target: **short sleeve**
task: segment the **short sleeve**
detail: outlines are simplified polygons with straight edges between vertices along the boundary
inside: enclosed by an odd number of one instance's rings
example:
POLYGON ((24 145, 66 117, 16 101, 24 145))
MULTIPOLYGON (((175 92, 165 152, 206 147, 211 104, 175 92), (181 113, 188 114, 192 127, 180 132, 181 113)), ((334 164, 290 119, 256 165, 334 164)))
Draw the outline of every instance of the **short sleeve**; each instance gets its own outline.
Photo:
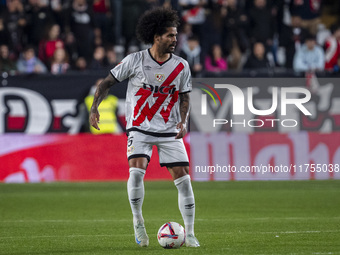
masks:
POLYGON ((132 67, 133 61, 133 57, 131 53, 130 55, 126 56, 123 60, 112 69, 110 71, 114 78, 120 82, 130 77, 131 73, 133 69, 132 67))
POLYGON ((182 93, 186 93, 191 91, 192 89, 192 85, 191 74, 189 66, 187 61, 184 61, 184 65, 183 74, 181 81, 179 92, 182 93))

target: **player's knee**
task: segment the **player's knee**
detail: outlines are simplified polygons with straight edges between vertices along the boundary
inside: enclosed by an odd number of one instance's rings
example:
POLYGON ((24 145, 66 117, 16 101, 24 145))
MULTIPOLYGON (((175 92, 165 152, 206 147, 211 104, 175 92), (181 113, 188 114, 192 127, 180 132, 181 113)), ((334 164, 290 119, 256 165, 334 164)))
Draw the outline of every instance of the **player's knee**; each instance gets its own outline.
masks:
POLYGON ((132 168, 138 168, 146 170, 148 165, 148 161, 147 158, 141 157, 139 158, 133 158, 129 160, 129 167, 132 168))
POLYGON ((131 167, 129 170, 129 173, 128 186, 136 187, 141 185, 143 181, 145 173, 145 171, 144 169, 136 168, 131 167))
POLYGON ((168 168, 169 171, 172 176, 173 180, 175 180, 189 174, 189 167, 187 166, 183 167, 183 166, 179 167, 176 167, 168 168))

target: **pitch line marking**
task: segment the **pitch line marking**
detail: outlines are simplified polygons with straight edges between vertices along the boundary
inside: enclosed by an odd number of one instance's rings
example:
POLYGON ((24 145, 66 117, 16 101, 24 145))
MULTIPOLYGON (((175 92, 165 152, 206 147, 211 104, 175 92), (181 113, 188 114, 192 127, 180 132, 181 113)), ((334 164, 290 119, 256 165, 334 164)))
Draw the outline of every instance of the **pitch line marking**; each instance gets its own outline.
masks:
MULTIPOLYGON (((303 234, 322 233, 336 233, 340 232, 340 230, 308 230, 304 231, 288 231, 270 232, 252 231, 244 231, 226 232, 222 232, 225 234, 233 234, 237 233, 244 234, 303 234)), ((219 233, 221 232, 204 232, 207 234, 214 234, 219 233)))
POLYGON ((47 238, 71 238, 88 237, 92 237, 90 238, 97 237, 108 237, 127 236, 135 236, 132 234, 108 234, 104 235, 104 234, 102 235, 64 235, 54 235, 36 236, 14 236, 0 237, 0 240, 9 239, 28 239, 47 238))
MULTIPOLYGON (((0 237, 0 240, 17 239, 30 239, 49 238, 73 238, 92 237, 90 238, 97 237, 116 237, 129 236, 133 236, 133 234, 102 234, 100 235, 47 235, 41 236, 43 235, 35 236, 12 236, 0 237)), ((322 233, 335 233, 340 232, 340 230, 336 230, 316 231, 310 230, 308 231, 290 231, 270 232, 246 232, 240 231, 240 233, 244 233, 245 234, 249 233, 254 234, 254 233, 259 234, 301 234, 322 233)), ((235 232, 224 232, 224 234, 235 234, 235 232)), ((210 232, 214 234, 217 232, 210 232)), ((205 234, 209 234, 211 233, 207 233, 205 234)))
POLYGON ((101 219, 83 220, 70 220, 58 219, 34 220, 26 219, 28 220, 1 220, 0 222, 5 223, 20 223, 31 222, 35 222, 40 223, 38 222, 51 223, 60 223, 79 222, 125 222, 132 221, 129 219, 101 219))
MULTIPOLYGON (((1 223, 16 223, 35 222, 40 223, 38 222, 51 223, 67 223, 71 222, 75 223, 88 222, 129 222, 132 220, 130 219, 82 219, 78 220, 60 219, 29 219, 21 220, 17 219, 19 220, 0 220, 1 223)), ((284 218, 276 217, 260 217, 258 218, 204 218, 197 218, 194 220, 199 221, 242 221, 255 220, 259 221, 278 220, 322 220, 324 218, 317 217, 282 217, 284 218)), ((326 219, 340 220, 340 217, 324 217, 325 220, 326 219)), ((153 220, 160 221, 164 220, 164 218, 153 218, 153 220)))
MULTIPOLYGON (((241 221, 246 220, 256 220, 260 221, 275 220, 318 220, 323 219, 323 218, 319 217, 281 217, 283 218, 277 217, 265 217, 261 218, 261 217, 259 218, 226 218, 220 219, 216 218, 212 218, 206 219, 208 218, 203 219, 197 218, 194 220, 199 221, 233 221, 237 220, 241 221)), ((329 220, 330 219, 340 220, 340 217, 324 217, 324 220, 325 219, 329 220)))
POLYGON ((335 233, 340 232, 340 230, 308 230, 310 231, 306 230, 308 231, 289 231, 273 232, 260 232, 258 233, 271 234, 303 234, 308 233, 306 234, 311 233, 335 233))

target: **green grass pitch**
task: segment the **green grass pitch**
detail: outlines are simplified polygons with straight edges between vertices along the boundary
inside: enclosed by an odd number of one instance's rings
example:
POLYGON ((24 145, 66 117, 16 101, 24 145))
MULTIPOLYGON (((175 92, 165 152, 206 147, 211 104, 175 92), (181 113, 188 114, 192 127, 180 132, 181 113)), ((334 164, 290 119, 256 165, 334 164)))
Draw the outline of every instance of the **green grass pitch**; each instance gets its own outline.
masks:
POLYGON ((196 235, 201 244, 200 248, 189 248, 183 247, 177 250, 165 250, 159 246, 156 236, 159 226, 168 221, 175 221, 183 224, 177 205, 177 191, 171 181, 145 183, 146 193, 143 209, 146 226, 150 239, 150 246, 142 249, 135 244, 132 225, 132 218, 127 198, 126 183, 118 182, 94 183, 9 184, 0 184, 0 254, 150 254, 300 254, 340 254, 340 180, 329 181, 298 181, 200 182, 193 182, 196 201, 196 218, 195 229, 196 235))

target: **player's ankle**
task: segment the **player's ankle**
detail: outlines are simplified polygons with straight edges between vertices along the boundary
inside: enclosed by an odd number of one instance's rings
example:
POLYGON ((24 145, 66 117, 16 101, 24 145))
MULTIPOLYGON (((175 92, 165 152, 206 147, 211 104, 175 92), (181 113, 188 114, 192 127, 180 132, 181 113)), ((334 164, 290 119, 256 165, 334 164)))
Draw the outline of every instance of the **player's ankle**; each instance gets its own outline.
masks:
POLYGON ((135 225, 138 224, 144 224, 144 219, 142 215, 141 214, 139 215, 133 215, 133 222, 135 225))
POLYGON ((192 224, 185 224, 186 235, 194 235, 194 225, 192 224))

